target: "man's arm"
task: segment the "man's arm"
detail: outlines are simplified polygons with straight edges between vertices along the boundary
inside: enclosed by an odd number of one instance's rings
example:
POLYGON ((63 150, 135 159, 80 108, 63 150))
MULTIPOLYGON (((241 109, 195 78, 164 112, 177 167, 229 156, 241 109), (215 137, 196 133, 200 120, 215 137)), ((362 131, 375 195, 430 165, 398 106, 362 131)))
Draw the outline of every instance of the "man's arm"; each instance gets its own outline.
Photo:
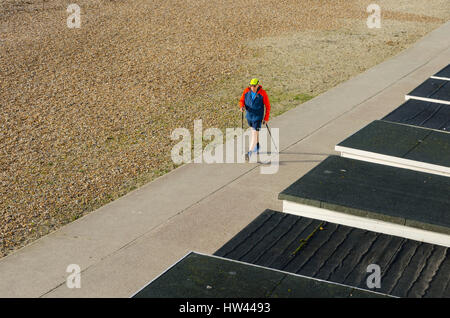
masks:
POLYGON ((271 108, 269 99, 267 94, 264 90, 262 93, 263 98, 263 102, 265 106, 266 110, 264 120, 264 122, 268 122, 269 120, 270 112, 270 108, 271 108))
POLYGON ((244 91, 240 99, 240 110, 243 111, 243 109, 245 106, 245 95, 249 90, 248 86, 244 91))

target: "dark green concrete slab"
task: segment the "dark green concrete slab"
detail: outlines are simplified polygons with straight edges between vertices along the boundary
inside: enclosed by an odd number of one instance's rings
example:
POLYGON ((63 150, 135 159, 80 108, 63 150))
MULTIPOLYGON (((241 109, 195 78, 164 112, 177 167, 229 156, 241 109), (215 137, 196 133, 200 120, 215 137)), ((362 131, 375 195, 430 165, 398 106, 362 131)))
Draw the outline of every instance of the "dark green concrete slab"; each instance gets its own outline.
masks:
POLYGON ((135 298, 240 298, 265 298, 269 297, 290 298, 337 298, 360 297, 388 297, 370 291, 358 290, 352 287, 339 285, 314 279, 284 273, 266 268, 257 267, 251 264, 240 263, 216 257, 203 255, 192 252, 136 294, 135 298))
POLYGON ((389 296, 381 294, 365 291, 366 290, 357 289, 347 286, 337 285, 313 279, 303 278, 291 275, 287 275, 274 290, 271 295, 272 298, 385 298, 389 296))
POLYGON ((418 146, 413 149, 403 157, 406 159, 429 163, 445 167, 450 167, 450 133, 441 133, 436 131, 432 131, 429 135, 420 142, 418 146))
POLYGON ((426 128, 411 126, 379 120, 376 120, 360 130, 337 145, 353 149, 366 151, 378 154, 407 159, 446 167, 450 167, 450 132, 442 132, 426 128))
MULTIPOLYGON (((449 248, 341 225, 283 213, 271 210, 266 210, 214 254, 219 256, 324 280, 400 297, 450 297, 450 257, 449 248), (370 289, 367 285, 368 274, 367 267, 371 264, 378 264, 381 270, 380 288, 370 289), (265 232, 265 236, 259 235, 265 232), (256 240, 258 244, 252 244, 256 240)), ((295 296, 296 288, 285 288, 282 281, 274 294, 289 293, 295 296)))
POLYGON ((407 95, 410 96, 415 96, 425 98, 450 102, 450 81, 430 78, 417 87, 407 95))
POLYGON ((432 132, 426 129, 377 120, 375 120, 337 145, 340 146, 383 154, 398 157, 402 157, 418 145, 420 140, 422 140, 432 132))
POLYGON ((420 100, 410 99, 382 119, 382 120, 386 121, 399 123, 417 126, 446 131, 450 131, 450 105, 443 104, 423 101, 420 100))
POLYGON ((450 64, 448 65, 432 76, 446 78, 450 78, 450 64))
POLYGON ((279 194, 279 199, 310 205, 319 206, 326 209, 379 220, 401 224, 440 233, 450 234, 450 178, 442 176, 403 169, 335 156, 330 156, 321 163, 279 194))
POLYGON ((286 276, 282 273, 249 266, 244 266, 237 263, 215 258, 205 256, 194 253, 190 253, 166 272, 148 285, 135 296, 138 298, 142 297, 151 298, 155 297, 172 298, 207 298, 222 297, 226 298, 233 297, 267 297, 277 284, 286 276))

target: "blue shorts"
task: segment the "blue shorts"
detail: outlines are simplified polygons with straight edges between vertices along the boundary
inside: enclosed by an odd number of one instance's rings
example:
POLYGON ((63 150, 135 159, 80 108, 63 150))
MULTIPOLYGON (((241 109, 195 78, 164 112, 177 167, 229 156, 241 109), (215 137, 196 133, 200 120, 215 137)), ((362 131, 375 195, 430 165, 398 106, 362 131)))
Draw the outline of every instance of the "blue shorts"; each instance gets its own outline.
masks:
POLYGON ((252 121, 246 120, 248 121, 248 125, 253 129, 257 131, 259 131, 260 130, 262 121, 252 121))

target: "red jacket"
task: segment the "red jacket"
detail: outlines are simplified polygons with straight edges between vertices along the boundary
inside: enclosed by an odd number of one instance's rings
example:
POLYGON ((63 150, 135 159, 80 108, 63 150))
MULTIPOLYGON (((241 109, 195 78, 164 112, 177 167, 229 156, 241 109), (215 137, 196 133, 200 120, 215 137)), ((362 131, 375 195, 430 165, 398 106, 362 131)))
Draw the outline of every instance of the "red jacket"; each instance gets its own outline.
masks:
MULTIPOLYGON (((252 120, 249 116, 254 118, 255 116, 258 117, 255 113, 254 111, 252 115, 252 106, 251 91, 250 87, 247 87, 243 92, 243 93, 240 99, 240 107, 242 110, 242 107, 246 107, 247 112, 247 116, 246 117, 250 120, 252 120)), ((262 103, 264 104, 265 108, 265 112, 264 121, 268 122, 269 121, 270 111, 270 104, 268 96, 265 90, 263 90, 261 85, 258 85, 258 88, 257 95, 261 95, 262 98, 262 103)), ((255 101, 257 101, 261 98, 255 98, 255 101)), ((260 118, 261 120, 262 118, 262 114, 260 118)))

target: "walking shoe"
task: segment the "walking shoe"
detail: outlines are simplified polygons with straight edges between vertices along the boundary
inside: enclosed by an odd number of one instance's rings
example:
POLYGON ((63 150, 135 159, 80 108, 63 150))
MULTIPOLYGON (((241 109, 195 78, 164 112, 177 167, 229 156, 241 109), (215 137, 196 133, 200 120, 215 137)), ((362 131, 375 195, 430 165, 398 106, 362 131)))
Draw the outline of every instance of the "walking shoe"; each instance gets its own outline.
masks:
POLYGON ((252 153, 251 151, 250 151, 246 153, 245 156, 245 160, 247 163, 250 159, 250 157, 252 153))

